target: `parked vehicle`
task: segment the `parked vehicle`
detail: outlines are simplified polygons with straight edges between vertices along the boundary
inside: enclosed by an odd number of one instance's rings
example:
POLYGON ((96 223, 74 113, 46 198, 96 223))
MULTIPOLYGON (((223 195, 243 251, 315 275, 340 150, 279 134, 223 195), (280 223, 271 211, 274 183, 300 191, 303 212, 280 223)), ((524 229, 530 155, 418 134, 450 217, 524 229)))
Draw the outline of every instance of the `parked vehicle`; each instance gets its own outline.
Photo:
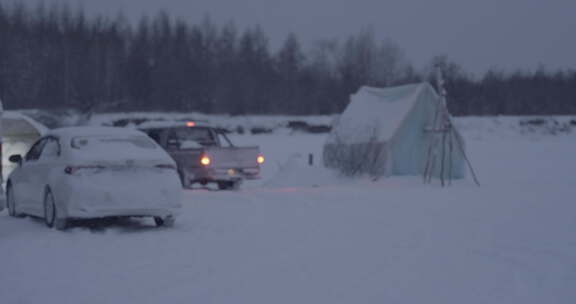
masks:
POLYGON ((1 168, 3 181, 5 181, 10 173, 15 168, 15 164, 9 162, 8 157, 13 154, 25 154, 33 144, 49 130, 43 125, 30 117, 15 111, 5 111, 2 115, 1 121, 2 131, 2 149, 1 147, 2 156, 1 160, 2 164, 1 168))
MULTIPOLYGON (((5 206, 4 181, 2 171, 2 164, 0 163, 0 212, 4 210, 5 206)), ((0 98, 0 162, 3 162, 2 161, 2 151, 3 141, 2 122, 3 122, 2 118, 4 110, 3 109, 3 104, 0 98)))
POLYGON ((190 188, 195 182, 204 185, 215 182, 221 190, 238 188, 243 179, 256 179, 260 177, 260 165, 264 162, 264 158, 259 151, 259 147, 235 147, 223 131, 202 122, 189 122, 154 122, 139 126, 139 129, 146 133, 164 148, 172 157, 176 161, 182 184, 185 188, 190 188))
POLYGON ((70 220, 76 219, 116 217, 153 217, 158 226, 172 226, 180 205, 181 189, 175 163, 165 151, 143 133, 136 130, 120 128, 108 128, 75 127, 51 130, 36 142, 24 157, 18 154, 10 156, 9 160, 19 166, 9 175, 6 188, 8 209, 11 216, 29 215, 43 217, 47 226, 65 230, 70 220))
POLYGON ((29 117, 18 112, 10 111, 3 111, 1 100, 0 103, 0 176, 1 180, 0 187, 0 212, 5 208, 4 183, 11 171, 15 168, 15 164, 8 162, 8 155, 24 153, 29 149, 31 145, 47 131, 47 128, 40 123, 29 117))

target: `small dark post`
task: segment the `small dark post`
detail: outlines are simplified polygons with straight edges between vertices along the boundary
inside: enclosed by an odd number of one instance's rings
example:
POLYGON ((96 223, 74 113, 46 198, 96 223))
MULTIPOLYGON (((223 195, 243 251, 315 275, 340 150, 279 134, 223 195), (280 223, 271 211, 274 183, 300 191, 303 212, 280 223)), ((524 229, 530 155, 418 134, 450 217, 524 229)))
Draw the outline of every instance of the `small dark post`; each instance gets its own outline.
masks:
POLYGON ((2 191, 3 177, 3 168, 2 159, 3 157, 2 152, 3 136, 2 129, 2 125, 1 120, 2 122, 3 108, 3 104, 1 98, 0 100, 0 192, 2 191))
POLYGON ((309 153, 308 158, 308 162, 309 166, 313 166, 314 162, 314 155, 311 153, 309 153))

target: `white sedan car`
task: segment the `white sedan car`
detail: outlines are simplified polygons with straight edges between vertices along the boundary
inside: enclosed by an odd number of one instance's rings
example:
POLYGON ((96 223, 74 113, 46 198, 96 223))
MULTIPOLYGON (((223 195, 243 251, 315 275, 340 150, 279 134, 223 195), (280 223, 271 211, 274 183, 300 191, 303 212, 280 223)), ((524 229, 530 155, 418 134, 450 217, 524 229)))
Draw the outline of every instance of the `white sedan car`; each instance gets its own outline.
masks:
POLYGON ((6 185, 7 207, 11 216, 31 215, 44 218, 47 226, 65 230, 70 220, 77 219, 115 217, 153 217, 158 226, 172 226, 180 205, 181 186, 175 163, 167 153, 145 134, 133 129, 95 127, 71 127, 52 130, 36 142, 24 157, 20 155, 11 155, 9 160, 19 165, 8 177, 6 185))

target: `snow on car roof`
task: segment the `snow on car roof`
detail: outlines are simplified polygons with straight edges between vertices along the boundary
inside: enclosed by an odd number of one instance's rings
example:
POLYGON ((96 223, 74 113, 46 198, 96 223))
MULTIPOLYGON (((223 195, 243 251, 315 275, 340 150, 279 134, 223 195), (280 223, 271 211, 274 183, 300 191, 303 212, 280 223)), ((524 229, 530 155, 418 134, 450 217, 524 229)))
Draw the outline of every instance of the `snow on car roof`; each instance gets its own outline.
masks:
POLYGON ((53 135, 59 137, 65 141, 70 140, 69 144, 64 145, 67 157, 76 161, 116 161, 129 159, 132 160, 140 160, 161 161, 168 164, 174 164, 172 158, 151 139, 144 133, 135 129, 130 128, 112 127, 66 127, 51 130, 47 135, 53 135), (124 142, 100 142, 96 145, 91 145, 85 149, 73 148, 75 137, 89 137, 91 136, 116 136, 123 138, 134 136, 139 136, 144 137, 149 140, 151 146, 149 147, 136 144, 132 141, 128 140, 124 142))
POLYGON ((52 135, 62 137, 86 136, 105 135, 124 135, 122 136, 131 135, 146 135, 141 132, 135 129, 128 128, 112 127, 66 127, 50 130, 46 135, 52 135))

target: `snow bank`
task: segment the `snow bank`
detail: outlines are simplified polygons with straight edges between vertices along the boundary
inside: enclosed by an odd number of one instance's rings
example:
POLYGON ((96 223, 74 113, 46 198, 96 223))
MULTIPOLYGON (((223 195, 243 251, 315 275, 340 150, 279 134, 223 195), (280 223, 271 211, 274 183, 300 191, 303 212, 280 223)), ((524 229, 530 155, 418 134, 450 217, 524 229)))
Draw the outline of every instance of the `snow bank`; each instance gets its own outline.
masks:
MULTIPOLYGON (((189 121, 206 121, 215 126, 236 132, 240 129, 249 134, 252 129, 257 129, 274 132, 274 134, 295 134, 294 130, 299 130, 299 126, 303 123, 314 126, 331 126, 333 122, 339 115, 300 116, 280 115, 247 115, 241 116, 219 115, 211 115, 193 112, 187 113, 153 112, 128 112, 124 113, 106 113, 94 114, 89 122, 90 125, 99 126, 111 126, 115 123, 121 122, 123 126, 147 121, 170 122, 176 121, 180 122, 189 121)), ((507 137, 519 135, 528 136, 542 136, 572 134, 576 133, 576 115, 566 116, 520 116, 460 117, 453 118, 460 130, 466 129, 473 138, 494 136, 499 137, 507 137)), ((73 125, 77 118, 69 113, 50 113, 38 110, 20 111, 50 126, 58 125, 63 126, 73 125)))
POLYGON ((278 167, 276 174, 264 182, 264 186, 269 187, 318 187, 322 185, 327 185, 345 183, 350 183, 350 180, 343 177, 339 177, 337 172, 323 167, 319 165, 309 165, 309 156, 299 153, 295 153, 287 160, 278 167))
POLYGON ((150 220, 130 220, 98 225, 94 228, 79 227, 65 233, 46 229, 40 220, 9 218, 4 211, 0 216, 0 250, 3 260, 0 270, 0 304, 30 303, 212 303, 289 304, 296 303, 365 304, 397 303, 538 304, 547 303, 572 304, 576 298, 576 244, 575 163, 576 142, 572 136, 541 137, 537 140, 521 135, 488 134, 475 139, 468 136, 476 133, 465 131, 470 157, 478 172, 483 187, 476 187, 469 181, 458 182, 449 188, 441 188, 438 182, 424 186, 419 178, 393 178, 376 181, 345 182, 305 166, 308 153, 317 153, 326 137, 319 135, 233 135, 239 143, 260 143, 267 159, 263 169, 264 180, 250 184, 239 191, 185 191, 183 209, 174 229, 157 229, 150 220))
POLYGON ((455 123, 460 131, 467 133, 468 138, 477 139, 500 138, 517 138, 520 136, 535 139, 553 136, 572 136, 576 135, 576 116, 565 115, 567 116, 504 116, 482 117, 456 117, 455 123))
POLYGON ((295 116, 273 115, 249 115, 241 116, 219 115, 209 115, 195 112, 187 113, 146 112, 132 112, 128 113, 117 113, 97 114, 93 116, 91 122, 92 125, 110 125, 123 120, 128 124, 132 124, 143 121, 197 121, 208 122, 212 125, 221 128, 229 130, 236 130, 239 128, 246 132, 255 128, 274 130, 286 127, 290 121, 299 121, 311 124, 330 125, 334 117, 330 115, 316 116, 295 116))

